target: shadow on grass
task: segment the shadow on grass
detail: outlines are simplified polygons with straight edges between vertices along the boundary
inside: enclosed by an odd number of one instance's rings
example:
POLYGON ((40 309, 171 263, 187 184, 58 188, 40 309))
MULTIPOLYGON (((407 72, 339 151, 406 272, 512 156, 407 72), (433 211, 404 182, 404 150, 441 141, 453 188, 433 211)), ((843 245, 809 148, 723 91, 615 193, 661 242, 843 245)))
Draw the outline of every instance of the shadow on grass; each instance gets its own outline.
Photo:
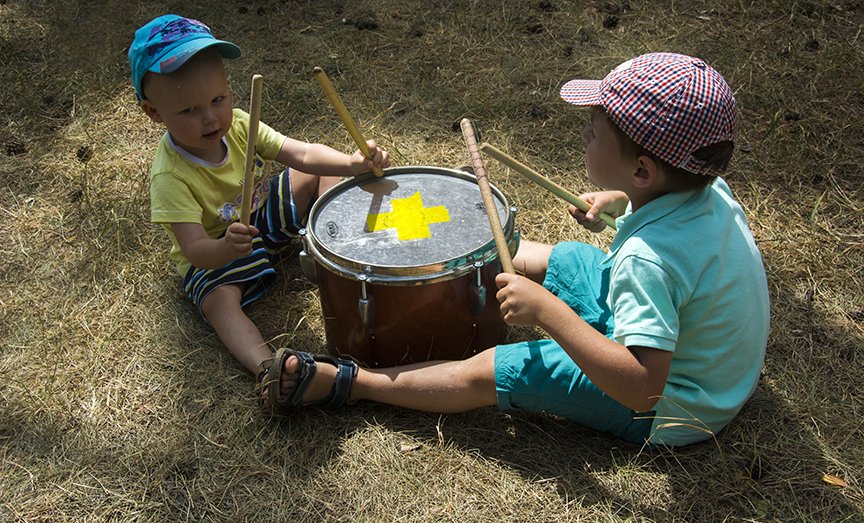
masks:
MULTIPOLYGON (((860 450, 860 428, 843 410, 854 410, 854 398, 838 398, 832 379, 844 379, 842 371, 825 369, 790 380, 788 365, 798 365, 803 371, 829 358, 855 359, 854 346, 862 340, 841 326, 835 326, 794 295, 792 289, 784 289, 773 297, 775 308, 783 307, 783 324, 795 324, 814 341, 808 356, 776 342, 785 336, 773 333, 762 378, 755 394, 726 429, 707 442, 678 449, 651 450, 632 445, 553 416, 520 412, 502 413, 490 408, 452 416, 417 413, 366 403, 339 411, 349 433, 370 422, 433 446, 446 444, 514 469, 528 482, 553 481, 564 504, 577 499, 582 506, 597 504, 610 507, 616 515, 653 520, 679 520, 706 521, 726 519, 852 521, 862 516, 861 509, 849 501, 859 495, 829 486, 822 480, 824 473, 854 478, 854 454, 860 450)), ((853 369, 847 379, 855 378, 853 369)))
POLYGON ((553 481, 563 504, 578 500, 580 506, 603 505, 621 516, 655 521, 678 520, 704 521, 753 518, 757 519, 846 521, 860 516, 859 510, 838 491, 823 484, 820 477, 833 466, 820 451, 823 444, 807 429, 807 420, 790 412, 789 404, 761 386, 738 418, 712 441, 681 448, 650 451, 560 419, 540 414, 503 413, 489 409, 458 415, 439 416, 393 412, 393 408, 364 405, 356 415, 370 419, 392 431, 407 434, 432 446, 443 443, 496 462, 517 471, 529 482, 553 481), (786 428, 790 436, 778 444, 774 430, 764 426, 777 423, 786 428), (775 502, 781 500, 798 499, 798 506, 775 502))
MULTIPOLYGON (((321 520, 325 514, 345 514, 332 501, 315 491, 344 456, 347 439, 373 422, 432 446, 450 445, 467 454, 475 453, 521 475, 527 483, 552 482, 561 501, 612 507, 606 514, 655 520, 767 519, 839 521, 861 519, 860 509, 848 501, 862 497, 824 486, 822 473, 854 474, 844 466, 861 454, 860 391, 841 392, 855 380, 864 340, 812 307, 812 299, 790 284, 776 292, 774 309, 786 315, 774 328, 797 332, 774 333, 760 388, 736 420, 713 441, 680 450, 650 452, 549 416, 499 413, 491 409, 440 417, 365 404, 330 414, 312 410, 272 421, 255 410, 251 378, 240 370, 175 289, 176 280, 160 282, 173 291, 147 291, 148 283, 132 280, 138 314, 153 301, 177 298, 166 308, 156 356, 148 339, 128 342, 129 333, 117 333, 129 354, 68 362, 63 347, 4 347, 3 359, 27 349, 37 364, 3 369, 0 392, 1 519, 130 519, 171 520, 275 514, 302 520, 321 520), (48 385, 38 358, 44 355, 79 367, 61 374, 63 382, 48 385), (19 376, 31 374, 33 382, 15 382, 19 376)), ((3 167, 3 183, 10 200, 34 196, 49 200, 69 222, 79 219, 62 206, 90 193, 49 172, 32 173, 42 154, 61 144, 74 167, 89 153, 67 137, 85 135, 75 125, 108 133, 116 129, 91 123, 106 116, 95 101, 130 96, 125 51, 135 27, 164 7, 152 2, 131 13, 126 2, 0 2, 14 17, 5 20, 0 48, 0 80, 8 91, 1 104, 3 120, 0 141, 11 168, 3 167)), ((75 273, 81 289, 112 280, 117 273, 135 273, 150 255, 167 256, 145 237, 140 244, 121 242, 146 221, 146 190, 133 202, 112 187, 88 210, 102 209, 80 223, 57 225, 58 243, 81 243, 117 230, 120 259, 87 252, 75 273)), ((272 70, 275 85, 291 85, 316 56, 335 77, 341 57, 323 44, 304 60, 284 67, 282 30, 262 26, 269 18, 219 2, 175 3, 177 10, 212 24, 220 36, 252 43, 233 71, 272 70), (223 21, 212 19, 218 7, 223 21)), ((309 327, 310 319, 284 317, 282 300, 312 299, 313 286, 299 280, 299 270, 285 267, 282 286, 251 310, 267 336, 282 332, 299 350, 322 351, 321 329, 309 327)), ((439 82, 437 57, 420 55, 416 63, 440 92, 410 114, 421 140, 428 139, 435 118, 449 122, 450 103, 459 113, 477 102, 456 100, 460 91, 439 82)), ((323 125, 321 96, 311 83, 296 92, 274 93, 291 111, 274 115, 274 121, 341 129, 331 115, 323 125)), ((322 42, 322 21, 340 28, 341 3, 311 3, 291 26, 297 44, 322 42)), ((398 46, 380 39, 382 34, 349 29, 344 37, 373 42, 353 50, 365 60, 375 49, 382 57, 398 46)), ((24 326, 41 333, 45 321, 79 312, 35 311, 24 326)), ((395 83, 381 83, 381 90, 414 90, 417 78, 380 75, 395 83)), ((501 107, 505 118, 524 113, 525 106, 507 107, 513 98, 489 96, 485 103, 501 107)), ((34 267, 32 259, 9 262, 10 281, 34 267)), ((96 158, 125 136, 99 136, 96 158)), ((430 35, 448 24, 427 14, 430 35)), ((602 47, 593 29, 587 34, 606 57, 620 52, 602 47)), ((538 79, 515 78, 526 93, 538 79)), ((375 114, 372 105, 351 108, 361 114, 375 114)), ((552 160, 569 158, 569 153, 549 150, 552 160)), ((448 42, 458 57, 465 42, 448 42)), ((112 350, 91 342, 86 351, 112 350)), ((303 7, 267 5, 275 11, 303 7)), ((348 80, 368 74, 358 68, 348 80)))

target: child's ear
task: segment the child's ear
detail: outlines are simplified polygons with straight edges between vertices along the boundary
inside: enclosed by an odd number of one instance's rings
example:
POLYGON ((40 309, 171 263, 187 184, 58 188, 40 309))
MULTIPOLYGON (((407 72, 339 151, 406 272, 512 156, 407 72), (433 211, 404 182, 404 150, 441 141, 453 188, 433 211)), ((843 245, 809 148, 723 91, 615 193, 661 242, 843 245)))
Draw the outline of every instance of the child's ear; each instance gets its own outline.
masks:
POLYGON ((159 113, 157 108, 151 103, 147 100, 143 100, 138 104, 142 110, 153 122, 158 123, 163 123, 163 119, 159 113))
POLYGON ((659 164, 647 155, 639 155, 636 169, 631 178, 634 186, 641 189, 648 188, 659 183, 659 164))

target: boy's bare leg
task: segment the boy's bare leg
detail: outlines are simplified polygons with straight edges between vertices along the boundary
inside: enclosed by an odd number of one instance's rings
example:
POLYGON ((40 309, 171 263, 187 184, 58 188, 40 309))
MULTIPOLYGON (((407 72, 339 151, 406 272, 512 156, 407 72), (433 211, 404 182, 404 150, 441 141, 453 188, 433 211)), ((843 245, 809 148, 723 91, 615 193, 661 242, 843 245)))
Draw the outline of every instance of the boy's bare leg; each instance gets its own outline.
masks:
POLYGON ((266 360, 272 358, 272 353, 262 337, 258 328, 246 315, 240 306, 242 291, 238 285, 223 285, 212 291, 205 299, 202 304, 202 311, 230 353, 248 370, 255 375, 260 369, 259 365, 266 360))
POLYGON ((322 194, 328 189, 342 181, 345 178, 339 177, 319 177, 318 186, 318 195, 322 194))
POLYGON ((527 240, 522 240, 517 253, 512 260, 515 270, 532 280, 542 284, 548 268, 548 260, 554 246, 546 244, 527 240))
MULTIPOLYGON (((370 369, 360 368, 352 386, 349 401, 366 400, 423 411, 445 413, 462 412, 482 407, 496 405, 497 401, 494 373, 494 347, 467 360, 459 361, 435 361, 382 369, 370 369)), ((318 361, 315 377, 304 395, 304 404, 327 396, 332 389, 337 367, 318 361)), ((286 360, 282 375, 281 385, 282 393, 287 395, 297 384, 299 361, 294 355, 286 360)))
POLYGON ((334 185, 342 181, 342 178, 337 176, 330 176, 326 177, 313 175, 292 169, 290 175, 291 188, 298 216, 305 216, 309 210, 308 207, 313 198, 321 194, 334 185))

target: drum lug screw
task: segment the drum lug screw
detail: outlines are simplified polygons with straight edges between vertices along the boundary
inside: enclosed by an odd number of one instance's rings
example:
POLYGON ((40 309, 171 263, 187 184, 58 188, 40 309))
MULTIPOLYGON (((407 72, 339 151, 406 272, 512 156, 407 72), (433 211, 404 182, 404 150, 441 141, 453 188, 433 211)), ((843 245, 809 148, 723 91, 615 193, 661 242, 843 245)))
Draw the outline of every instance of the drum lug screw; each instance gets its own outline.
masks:
POLYGON ((476 261, 474 264, 476 280, 471 282, 469 289, 468 304, 469 312, 472 317, 476 317, 483 313, 486 302, 486 289, 482 282, 482 273, 483 261, 476 261))

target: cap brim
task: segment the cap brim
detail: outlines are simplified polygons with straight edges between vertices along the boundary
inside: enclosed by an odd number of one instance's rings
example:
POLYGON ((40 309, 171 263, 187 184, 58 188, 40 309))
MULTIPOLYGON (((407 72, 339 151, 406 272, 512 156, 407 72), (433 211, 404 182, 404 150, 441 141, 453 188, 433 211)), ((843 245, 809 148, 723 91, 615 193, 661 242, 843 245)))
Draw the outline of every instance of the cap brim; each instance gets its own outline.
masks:
POLYGON ((601 80, 580 80, 578 79, 569 81, 561 88, 560 93, 561 98, 569 103, 580 106, 586 106, 601 105, 600 91, 601 80))
POLYGON ((155 73, 164 74, 173 72, 180 68, 190 58, 202 50, 214 46, 219 50, 221 57, 230 59, 237 58, 242 54, 240 48, 236 45, 230 42, 208 38, 199 38, 185 43, 172 49, 164 56, 158 60, 156 60, 148 70, 155 73))

